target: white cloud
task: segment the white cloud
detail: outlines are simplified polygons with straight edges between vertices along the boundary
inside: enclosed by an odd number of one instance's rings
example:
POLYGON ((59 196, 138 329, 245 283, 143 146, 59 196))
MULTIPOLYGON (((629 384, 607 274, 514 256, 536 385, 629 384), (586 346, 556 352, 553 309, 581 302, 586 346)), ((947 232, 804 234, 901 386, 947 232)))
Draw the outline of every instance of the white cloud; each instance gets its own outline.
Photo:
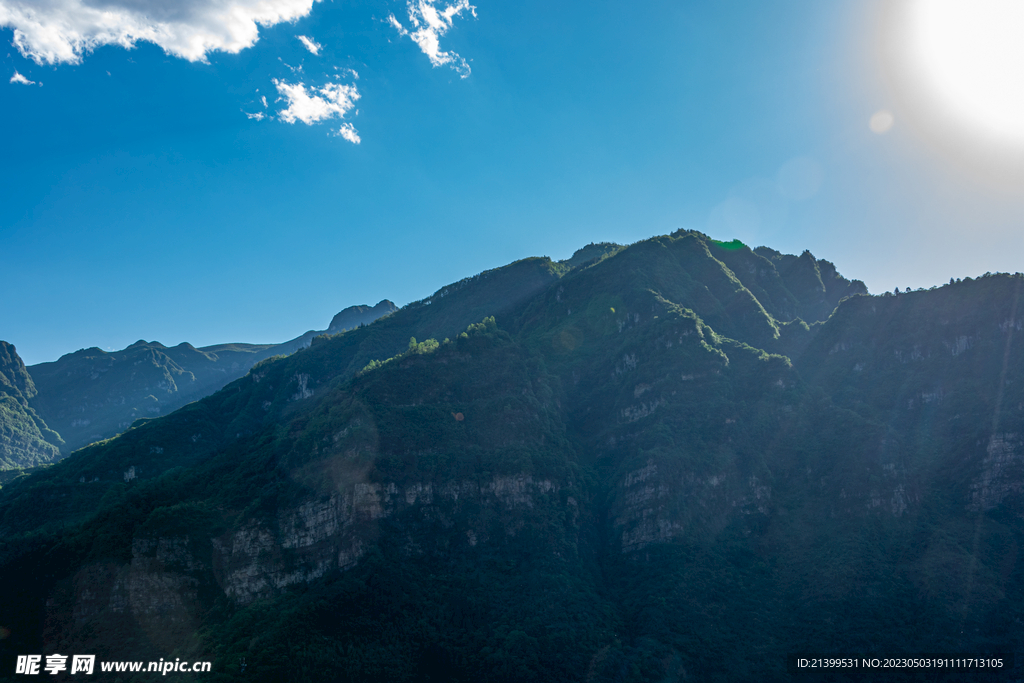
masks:
MULTIPOLYGON (((354 80, 359 80, 359 74, 354 69, 348 68, 342 68, 334 65, 333 69, 341 73, 350 77, 354 80)), ((335 75, 335 79, 340 76, 335 75)))
POLYGON ((345 139, 354 144, 358 144, 362 141, 352 123, 344 123, 334 135, 343 137, 345 139))
POLYGON ((13 75, 10 79, 9 83, 16 83, 28 85, 32 85, 37 82, 30 80, 15 70, 14 75, 13 75))
POLYGON ((297 74, 303 71, 303 65, 301 64, 295 67, 292 66, 287 63, 285 63, 281 57, 278 57, 278 60, 287 68, 293 73, 291 74, 297 74))
POLYGON ((216 51, 235 53, 252 46, 258 39, 259 28, 296 20, 309 14, 315 0, 0 0, 0 26, 13 28, 15 45, 22 55, 40 64, 79 63, 87 52, 104 45, 117 45, 130 49, 139 41, 153 42, 169 54, 192 61, 206 61, 208 53, 216 51))
POLYGON ((389 15, 388 20, 393 27, 398 31, 400 35, 404 36, 408 36, 408 31, 404 28, 400 22, 398 22, 394 15, 389 15))
POLYGON ((261 96, 261 101, 265 109, 266 108, 268 107, 268 104, 265 96, 261 96))
MULTIPOLYGON (((360 96, 355 85, 345 85, 331 82, 320 88, 314 87, 307 88, 303 83, 290 84, 275 79, 274 83, 282 98, 287 100, 288 107, 278 113, 279 118, 288 123, 300 121, 309 125, 334 118, 343 119, 348 112, 352 110, 360 96)), ((358 143, 360 139, 354 127, 349 123, 344 123, 338 134, 351 142, 358 143)))
POLYGON ((407 30, 393 15, 389 15, 388 22, 403 36, 407 36, 418 45, 434 67, 449 65, 465 79, 471 72, 469 65, 461 56, 454 52, 445 52, 440 49, 439 39, 452 27, 454 18, 466 10, 476 18, 476 8, 469 4, 468 0, 457 0, 440 11, 434 6, 435 0, 407 0, 408 15, 412 28, 407 30))
POLYGON ((301 35, 295 36, 301 41, 308 51, 314 55, 319 55, 322 46, 307 36, 301 35))
POLYGON ((247 117, 249 119, 259 121, 263 120, 265 118, 265 114, 262 112, 250 113, 242 111, 247 117))

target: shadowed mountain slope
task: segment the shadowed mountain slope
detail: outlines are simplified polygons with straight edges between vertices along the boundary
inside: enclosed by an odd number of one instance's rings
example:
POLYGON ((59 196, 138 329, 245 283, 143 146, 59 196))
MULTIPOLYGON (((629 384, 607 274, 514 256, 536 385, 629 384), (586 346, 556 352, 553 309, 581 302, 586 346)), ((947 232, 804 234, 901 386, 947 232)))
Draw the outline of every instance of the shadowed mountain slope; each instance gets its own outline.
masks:
MULTIPOLYGON (((246 376, 168 416, 149 420, 0 490, 0 582, 19 589, 0 594, 0 614, 11 614, 10 637, 0 642, 0 667, 22 652, 96 652, 101 659, 211 659, 214 680, 682 681, 787 680, 786 655, 794 652, 887 654, 1012 652, 1024 646, 1024 564, 1016 560, 1024 541, 1024 364, 1021 352, 1020 276, 999 275, 911 294, 839 298, 824 322, 812 316, 841 292, 863 287, 835 276, 809 253, 785 264, 808 272, 782 275, 770 257, 696 233, 677 233, 567 265, 533 258, 462 281, 365 327, 314 339, 309 348, 257 364, 246 376), (783 308, 816 324, 800 326, 799 345, 787 339, 783 308)), ((959 680, 962 672, 929 672, 930 680, 959 680)))
MULTIPOLYGON (((832 263, 817 259, 807 250, 799 256, 785 255, 766 247, 759 247, 752 253, 771 263, 778 276, 778 280, 768 272, 771 285, 766 289, 778 302, 769 309, 781 320, 787 321, 797 317, 809 322, 827 319, 841 299, 849 296, 868 293, 864 283, 858 280, 850 281, 840 275, 832 263), (791 297, 785 296, 786 291, 791 297)), ((749 266, 745 269, 739 268, 737 272, 747 271, 754 275, 753 268, 749 266)), ((757 278, 763 281, 762 268, 757 267, 757 278)))

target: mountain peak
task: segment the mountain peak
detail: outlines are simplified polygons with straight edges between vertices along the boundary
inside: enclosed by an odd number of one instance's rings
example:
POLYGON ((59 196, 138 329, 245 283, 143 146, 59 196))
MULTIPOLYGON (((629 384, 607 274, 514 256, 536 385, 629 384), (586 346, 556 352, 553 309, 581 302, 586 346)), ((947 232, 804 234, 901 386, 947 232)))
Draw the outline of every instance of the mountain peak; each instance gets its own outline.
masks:
POLYGON ((613 254, 625 247, 614 242, 601 242, 599 243, 591 243, 575 251, 571 258, 559 262, 574 267, 579 267, 598 260, 602 258, 606 255, 613 254))
POLYGON ((167 347, 158 341, 147 341, 143 339, 139 339, 139 340, 132 344, 128 346, 125 350, 126 350, 142 346, 143 347, 153 347, 162 349, 167 347))
POLYGON ((18 355, 15 346, 5 341, 0 340, 0 393, 2 393, 2 387, 7 386, 11 392, 19 395, 26 400, 36 395, 36 388, 22 360, 18 355))
POLYGON ((349 306, 334 316, 328 328, 327 333, 334 334, 357 327, 362 324, 368 324, 381 317, 397 311, 398 307, 389 300, 383 299, 374 306, 364 305, 349 306))

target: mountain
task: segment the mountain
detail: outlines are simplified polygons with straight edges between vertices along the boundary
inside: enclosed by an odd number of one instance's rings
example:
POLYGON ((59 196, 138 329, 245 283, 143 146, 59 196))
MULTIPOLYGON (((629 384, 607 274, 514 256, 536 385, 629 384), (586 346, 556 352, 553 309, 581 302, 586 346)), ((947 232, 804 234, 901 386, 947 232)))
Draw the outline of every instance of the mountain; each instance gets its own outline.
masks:
MULTIPOLYGON (((0 611, 11 636, 0 641, 0 668, 26 652, 90 652, 102 659, 213 661, 212 680, 684 681, 789 680, 788 654, 1013 653, 1024 645, 1024 432, 1021 275, 989 275, 926 291, 876 296, 808 253, 789 257, 692 232, 679 232, 561 262, 531 258, 458 282, 369 325, 325 337, 287 357, 267 359, 218 392, 91 447, 0 490, 0 586, 0 611)), ((931 670, 927 680, 960 680, 964 672, 931 670)))
MULTIPOLYGON (((124 431, 137 419, 167 414, 192 401, 212 393, 245 374, 255 363, 274 355, 287 355, 309 344, 314 337, 327 333, 332 334, 370 322, 397 309, 392 302, 385 300, 374 306, 352 306, 338 314, 327 331, 310 331, 292 340, 279 344, 225 344, 196 348, 186 342, 169 348, 160 343, 141 340, 120 351, 107 352, 97 348, 83 349, 54 361, 31 366, 27 370, 38 392, 34 391, 29 403, 49 427, 61 435, 65 443, 61 445, 65 453, 124 431)), ((11 423, 5 419, 0 424, 11 423)))
POLYGON ((371 307, 365 305, 351 306, 338 313, 332 320, 326 332, 330 334, 335 334, 364 325, 368 325, 375 320, 398 310, 394 303, 386 299, 371 307))
POLYGON ((572 267, 580 267, 597 260, 613 254, 623 249, 625 246, 619 244, 602 242, 603 243, 591 243, 575 252, 570 258, 559 262, 572 267))
POLYGON ((57 361, 38 364, 28 368, 39 390, 31 404, 51 427, 64 437, 69 451, 114 435, 128 428, 136 419, 164 414, 214 391, 245 373, 252 364, 273 353, 271 345, 224 345, 211 350, 197 349, 186 342, 169 348, 158 342, 139 341, 122 350, 108 353, 97 348, 85 349, 63 356, 57 361))
POLYGON ((28 402, 38 394, 35 385, 22 360, 18 355, 14 346, 0 340, 0 469, 19 467, 31 467, 50 462, 57 458, 64 443, 59 435, 48 428, 28 402))

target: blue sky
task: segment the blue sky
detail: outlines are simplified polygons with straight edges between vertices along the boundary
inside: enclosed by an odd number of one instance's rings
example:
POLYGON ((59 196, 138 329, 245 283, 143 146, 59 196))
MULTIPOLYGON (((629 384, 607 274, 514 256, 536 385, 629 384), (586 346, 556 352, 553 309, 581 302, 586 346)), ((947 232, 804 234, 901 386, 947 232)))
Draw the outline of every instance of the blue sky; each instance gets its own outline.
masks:
MULTIPOLYGON (((91 48, 59 57, 61 32, 45 25, 26 28, 16 11, 29 0, 0 0, 3 162, 0 166, 0 258, 5 286, 0 331, 30 365, 85 347, 122 348, 138 339, 201 345, 232 341, 279 342, 327 325, 334 313, 348 305, 390 299, 403 306, 463 277, 528 256, 566 257, 594 240, 628 243, 685 227, 797 254, 806 248, 877 291, 942 284, 951 278, 1022 269, 1024 200, 1014 175, 1020 152, 1006 147, 998 159, 960 147, 985 147, 922 115, 930 107, 907 99, 887 55, 884 3, 837 1, 585 3, 489 2, 454 8, 450 28, 439 33, 435 61, 411 37, 424 7, 444 12, 447 2, 271 0, 295 21, 265 21, 254 44, 240 49, 202 7, 220 0, 96 0, 91 4, 175 10, 178 31, 159 45, 139 39, 132 49, 95 39, 91 48), (322 121, 283 95, 299 84, 336 114, 322 121), (190 38, 205 31, 226 49, 195 52, 190 38), (878 111, 891 111, 895 124, 880 135, 868 124, 878 111), (314 55, 297 35, 323 46, 314 55)), ((40 0, 55 20, 67 16, 81 23, 80 0, 40 0)), ((135 36, 159 16, 132 14, 135 36)))

